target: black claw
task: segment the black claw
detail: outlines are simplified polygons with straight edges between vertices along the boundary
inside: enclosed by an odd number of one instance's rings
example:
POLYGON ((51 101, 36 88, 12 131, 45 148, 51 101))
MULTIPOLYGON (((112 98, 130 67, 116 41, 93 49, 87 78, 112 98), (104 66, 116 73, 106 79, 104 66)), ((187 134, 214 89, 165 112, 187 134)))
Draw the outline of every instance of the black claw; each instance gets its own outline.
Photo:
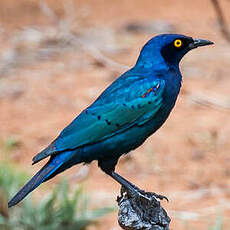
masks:
POLYGON ((165 200, 164 199, 168 202, 169 202, 169 200, 166 196, 157 194, 154 193, 154 196, 159 199, 161 200, 165 200))

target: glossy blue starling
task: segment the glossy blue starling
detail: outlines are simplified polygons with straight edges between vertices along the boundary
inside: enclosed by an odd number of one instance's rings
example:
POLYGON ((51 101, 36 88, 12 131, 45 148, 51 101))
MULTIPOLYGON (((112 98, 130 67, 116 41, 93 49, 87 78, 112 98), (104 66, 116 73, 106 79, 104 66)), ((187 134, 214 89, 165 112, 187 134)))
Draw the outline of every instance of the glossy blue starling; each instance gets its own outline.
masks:
POLYGON ((115 172, 115 167, 120 156, 127 153, 141 145, 150 136, 161 127, 168 117, 171 111, 174 106, 181 87, 182 76, 179 67, 179 63, 184 55, 191 50, 198 47, 214 44, 211 41, 199 39, 176 34, 163 34, 150 39, 143 47, 136 63, 133 67, 119 77, 88 107, 79 114, 60 134, 49 146, 39 153, 32 159, 34 164, 50 156, 49 160, 42 168, 12 199, 8 204, 9 207, 14 206, 42 183, 76 164, 83 163, 89 163, 96 159, 100 168, 127 189, 140 196, 142 191, 115 172))

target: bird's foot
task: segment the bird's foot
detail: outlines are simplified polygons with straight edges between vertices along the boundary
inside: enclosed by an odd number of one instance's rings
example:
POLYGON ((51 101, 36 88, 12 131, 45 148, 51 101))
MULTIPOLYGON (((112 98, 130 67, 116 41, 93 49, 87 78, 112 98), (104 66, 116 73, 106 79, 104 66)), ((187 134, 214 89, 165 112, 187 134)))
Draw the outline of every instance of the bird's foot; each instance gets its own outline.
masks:
POLYGON ((164 198, 167 202, 169 201, 167 197, 163 195, 158 194, 151 192, 145 192, 145 191, 141 189, 136 186, 133 185, 133 189, 132 190, 128 190, 124 187, 122 185, 121 192, 121 193, 128 192, 126 193, 132 197, 137 197, 137 196, 142 199, 144 199, 148 201, 150 201, 155 198, 157 200, 164 200, 164 198))

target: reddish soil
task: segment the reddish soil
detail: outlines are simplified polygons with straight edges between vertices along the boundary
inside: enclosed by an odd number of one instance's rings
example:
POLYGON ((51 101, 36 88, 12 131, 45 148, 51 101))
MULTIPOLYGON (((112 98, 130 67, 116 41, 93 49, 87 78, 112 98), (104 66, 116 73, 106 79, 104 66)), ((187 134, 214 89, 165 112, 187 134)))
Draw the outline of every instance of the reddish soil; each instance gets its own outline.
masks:
MULTIPOLYGON (((181 69, 184 77, 182 91, 175 107, 170 117, 164 126, 155 134, 146 141, 144 145, 134 151, 129 155, 121 159, 117 167, 117 171, 143 189, 166 195, 171 202, 162 202, 172 219, 171 228, 176 230, 195 229, 205 229, 214 224, 219 214, 223 215, 226 228, 230 226, 230 156, 229 152, 230 142, 230 110, 223 108, 222 103, 230 104, 229 94, 230 78, 230 44, 223 39, 219 32, 214 11, 210 1, 206 0, 201 1, 197 0, 190 1, 178 0, 153 1, 149 0, 119 0, 115 1, 95 0, 75 1, 76 17, 73 21, 74 27, 79 26, 84 30, 91 28, 106 28, 115 31, 115 43, 125 48, 125 52, 104 54, 116 62, 129 66, 133 65, 143 44, 155 34, 134 34, 119 32, 123 26, 130 22, 137 21, 143 23, 156 20, 163 20, 174 25, 175 32, 215 41, 215 46, 195 50, 187 55, 181 63, 181 69), (192 103, 194 95, 199 98, 204 96, 217 100, 217 105, 206 106, 198 103, 192 103)), ((108 66, 96 62, 89 54, 73 49, 40 61, 12 66, 14 70, 0 77, 0 86, 2 83, 5 94, 0 94, 0 139, 5 140, 14 136, 20 143, 19 148, 15 149, 10 156, 15 165, 29 172, 34 173, 42 166, 43 162, 31 167, 31 158, 49 143, 77 114, 94 100, 100 92, 114 80, 119 75, 120 70, 114 71, 108 66), (19 93, 15 89, 20 88, 19 93)), ((38 27, 45 28, 53 25, 52 20, 41 12, 36 0, 9 0, 1 2, 0 17, 0 25, 3 30, 0 48, 2 52, 13 46, 9 41, 16 32, 26 27, 38 27)), ((119 192, 119 185, 99 170, 95 162, 89 166, 89 173, 84 182, 85 191, 91 196, 92 206, 109 205, 116 205, 115 200, 119 192)), ((117 225, 116 212, 100 220, 99 226, 89 227, 93 229, 112 230, 121 228, 117 225)), ((63 19, 63 7, 64 1, 50 0, 46 3, 57 15, 59 19, 63 19)), ((72 185, 80 182, 72 176, 79 171, 80 166, 75 166, 62 175, 70 179, 72 185)), ((230 1, 224 0, 221 3, 230 25, 230 1)), ((42 188, 61 180, 60 175, 42 188)), ((34 192, 35 197, 41 196, 42 187, 34 192)), ((23 49, 21 55, 25 54, 23 49)))

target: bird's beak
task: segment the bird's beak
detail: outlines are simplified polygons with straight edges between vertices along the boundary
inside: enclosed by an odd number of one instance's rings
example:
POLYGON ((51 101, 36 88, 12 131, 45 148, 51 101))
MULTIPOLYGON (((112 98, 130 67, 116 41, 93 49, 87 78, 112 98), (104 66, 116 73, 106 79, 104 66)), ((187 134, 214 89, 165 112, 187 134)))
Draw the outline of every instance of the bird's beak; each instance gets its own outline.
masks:
POLYGON ((194 39, 192 43, 189 44, 189 48, 192 49, 199 47, 199 46, 203 46, 210 45, 214 44, 214 43, 208 40, 200 39, 194 39))

